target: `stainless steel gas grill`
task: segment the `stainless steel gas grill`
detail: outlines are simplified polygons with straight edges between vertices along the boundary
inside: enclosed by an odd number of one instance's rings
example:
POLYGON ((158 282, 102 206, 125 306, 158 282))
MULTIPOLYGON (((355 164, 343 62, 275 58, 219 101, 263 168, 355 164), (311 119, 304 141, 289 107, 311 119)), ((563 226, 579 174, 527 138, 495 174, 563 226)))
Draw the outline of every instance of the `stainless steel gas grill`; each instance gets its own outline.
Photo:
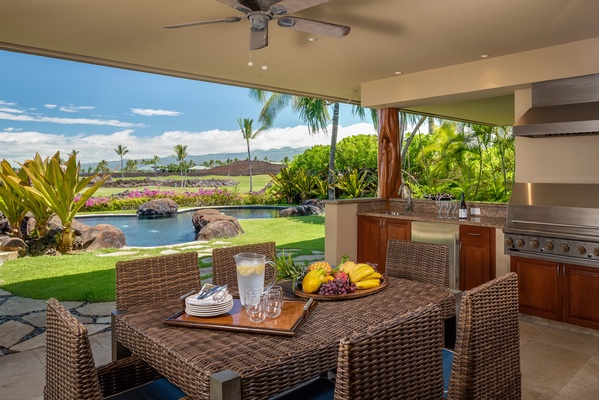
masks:
POLYGON ((506 226, 503 230, 505 237, 505 254, 509 255, 589 266, 599 267, 599 184, 519 183, 515 183, 508 205, 506 226))

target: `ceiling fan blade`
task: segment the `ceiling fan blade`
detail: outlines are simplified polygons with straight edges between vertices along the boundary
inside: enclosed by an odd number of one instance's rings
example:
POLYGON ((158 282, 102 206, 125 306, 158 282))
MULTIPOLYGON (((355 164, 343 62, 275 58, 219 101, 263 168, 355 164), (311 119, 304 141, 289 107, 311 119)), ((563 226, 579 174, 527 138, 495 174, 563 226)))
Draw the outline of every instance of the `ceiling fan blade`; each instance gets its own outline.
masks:
POLYGON ((331 1, 332 0, 283 0, 274 4, 270 7, 270 11, 275 15, 287 15, 312 7, 331 1))
POLYGON ((250 28, 250 50, 257 50, 268 46, 268 26, 262 29, 256 28, 250 28))
POLYGON ((228 17, 228 18, 216 20, 210 20, 193 22, 177 24, 173 25, 165 26, 163 27, 169 29, 176 28, 180 28, 193 26, 210 24, 217 23, 230 23, 237 22, 241 20, 241 18, 237 17, 228 17))
POLYGON ((284 17, 277 20, 278 25, 284 28, 289 28, 298 30, 304 32, 337 38, 341 38, 349 34, 351 28, 347 26, 324 22, 294 17, 284 17))
POLYGON ((252 11, 249 7, 246 6, 239 3, 238 1, 234 0, 217 0, 220 2, 228 6, 233 8, 246 14, 252 11))

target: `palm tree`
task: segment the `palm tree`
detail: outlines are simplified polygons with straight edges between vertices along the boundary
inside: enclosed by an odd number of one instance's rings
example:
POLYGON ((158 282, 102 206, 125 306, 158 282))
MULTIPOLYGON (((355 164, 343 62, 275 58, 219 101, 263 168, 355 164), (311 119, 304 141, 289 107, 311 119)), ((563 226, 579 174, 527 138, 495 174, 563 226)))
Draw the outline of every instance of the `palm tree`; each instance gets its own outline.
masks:
POLYGON ((106 173, 110 172, 109 165, 108 161, 104 160, 101 160, 97 165, 95 169, 95 173, 106 173))
POLYGON ((128 152, 126 146, 118 145, 116 149, 113 150, 120 156, 121 170, 122 179, 124 180, 124 173, 123 168, 124 170, 123 161, 123 155, 127 154, 128 152))
POLYGON ((252 126, 253 124, 253 119, 249 119, 247 118, 243 119, 239 118, 238 123, 242 133, 243 137, 246 141, 248 156, 248 163, 249 171, 250 185, 249 192, 253 192, 252 182, 251 159, 250 149, 250 145, 249 141, 257 136, 261 132, 266 129, 264 126, 260 127, 258 130, 254 131, 252 126))
POLYGON ((160 159, 161 158, 156 155, 154 155, 153 158, 149 159, 142 160, 142 164, 147 165, 152 165, 155 173, 155 177, 157 178, 158 161, 159 163, 160 159))
MULTIPOLYGON (((329 199, 334 199, 334 188, 332 184, 334 180, 334 169, 338 128, 339 114, 339 103, 331 103, 324 100, 290 95, 278 93, 269 93, 261 90, 251 89, 249 93, 252 98, 264 104, 263 108, 260 114, 259 121, 267 128, 271 127, 277 114, 285 108, 291 105, 294 111, 299 114, 302 121, 308 125, 310 134, 315 134, 320 131, 326 132, 329 122, 332 122, 331 140, 328 177, 328 195, 329 199), (328 108, 329 106, 333 106, 333 118, 331 119, 328 108)), ((358 106, 354 106, 353 113, 363 118, 365 117, 365 109, 358 106)), ((376 110, 371 110, 371 118, 376 128, 377 124, 376 110)))
POLYGON ((139 162, 136 160, 128 159, 130 160, 127 160, 125 168, 128 172, 133 172, 137 171, 137 169, 139 162))
POLYGON ((188 145, 184 145, 178 144, 174 146, 175 156, 176 161, 178 161, 180 170, 182 183, 182 187, 185 187, 185 181, 183 177, 183 173, 185 165, 185 159, 188 155, 186 151, 188 145))

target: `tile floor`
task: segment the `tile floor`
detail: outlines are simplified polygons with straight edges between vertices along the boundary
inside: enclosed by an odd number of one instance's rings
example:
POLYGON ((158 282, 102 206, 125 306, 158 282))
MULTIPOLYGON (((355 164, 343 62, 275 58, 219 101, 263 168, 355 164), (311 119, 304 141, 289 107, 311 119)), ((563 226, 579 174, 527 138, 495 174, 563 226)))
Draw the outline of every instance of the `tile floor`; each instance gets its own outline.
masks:
MULTIPOLYGON (((523 317, 520 324, 521 346, 521 360, 523 395, 523 400, 586 400, 599 399, 599 331, 581 329, 563 324, 559 325, 538 319, 523 317)), ((41 347, 36 349, 6 356, 0 357, 0 398, 4 400, 21 400, 42 399, 44 380, 45 348, 41 347)), ((90 336, 97 365, 105 364, 110 361, 110 332, 90 336)))

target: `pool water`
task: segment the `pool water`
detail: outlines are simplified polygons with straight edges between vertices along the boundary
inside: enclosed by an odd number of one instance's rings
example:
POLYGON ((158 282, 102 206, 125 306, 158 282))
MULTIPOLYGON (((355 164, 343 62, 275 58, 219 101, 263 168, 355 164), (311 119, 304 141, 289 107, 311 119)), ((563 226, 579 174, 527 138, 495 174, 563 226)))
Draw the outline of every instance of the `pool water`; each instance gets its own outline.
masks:
MULTIPOLYGON (((139 218, 135 215, 82 217, 76 218, 81 222, 87 225, 93 226, 101 224, 110 224, 122 230, 126 238, 127 246, 140 247, 148 247, 161 246, 191 242, 195 240, 195 233, 192 221, 192 215, 196 210, 178 213, 174 218, 139 218)), ((240 219, 271 218, 278 218, 281 207, 244 207, 242 208, 223 208, 218 210, 225 214, 240 219)))

